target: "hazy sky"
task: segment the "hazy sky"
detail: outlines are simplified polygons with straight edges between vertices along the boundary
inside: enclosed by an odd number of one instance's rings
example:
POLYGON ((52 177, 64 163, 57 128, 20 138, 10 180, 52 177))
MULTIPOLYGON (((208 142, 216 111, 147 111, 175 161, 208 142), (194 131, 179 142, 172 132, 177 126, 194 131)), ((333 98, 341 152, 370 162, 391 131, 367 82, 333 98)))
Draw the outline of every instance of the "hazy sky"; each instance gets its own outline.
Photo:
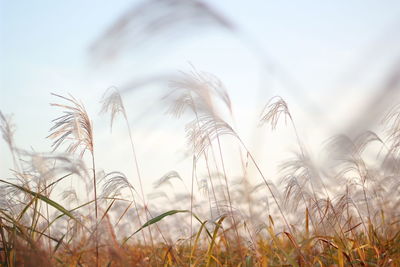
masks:
MULTIPOLYGON (((90 58, 89 48, 98 37, 129 8, 139 1, 12 1, 0 0, 0 110, 7 114, 13 113, 17 130, 16 135, 18 144, 25 149, 33 148, 38 151, 49 151, 50 142, 45 140, 52 120, 61 112, 48 104, 56 100, 49 92, 63 94, 70 93, 84 102, 93 119, 100 151, 99 162, 111 164, 109 168, 121 168, 128 172, 133 171, 120 166, 129 151, 121 140, 127 140, 122 126, 111 135, 108 128, 108 117, 98 117, 100 97, 109 86, 123 86, 128 82, 149 73, 171 72, 190 69, 189 62, 198 69, 214 73, 225 83, 232 98, 240 126, 246 128, 251 122, 248 116, 259 114, 259 108, 272 96, 278 94, 285 98, 303 126, 300 130, 309 139, 311 135, 334 129, 340 125, 339 120, 348 117, 348 106, 355 106, 353 98, 371 92, 375 79, 383 75, 390 65, 392 56, 399 44, 400 1, 394 1, 227 1, 209 1, 210 5, 234 24, 238 30, 235 34, 216 29, 195 30, 179 35, 173 42, 163 43, 162 37, 141 51, 132 46, 126 54, 122 53, 120 61, 99 63, 90 58), (263 67, 265 62, 274 67, 288 84, 282 85, 277 78, 263 67), (115 153, 113 160, 101 155, 110 154, 110 150, 115 153)), ((170 138, 177 138, 172 130, 154 126, 156 122, 141 116, 150 103, 136 107, 135 94, 127 94, 124 99, 131 104, 127 108, 135 128, 135 137, 140 145, 138 149, 143 162, 156 153, 159 160, 157 171, 148 166, 148 175, 156 177, 172 168, 180 156, 173 160, 161 160, 165 157, 174 158, 175 145, 161 152, 157 147, 170 138)), ((0 175, 7 175, 11 162, 6 151, 6 146, 1 141, 0 152, 0 175)), ((184 145, 183 139, 176 147, 184 145)))

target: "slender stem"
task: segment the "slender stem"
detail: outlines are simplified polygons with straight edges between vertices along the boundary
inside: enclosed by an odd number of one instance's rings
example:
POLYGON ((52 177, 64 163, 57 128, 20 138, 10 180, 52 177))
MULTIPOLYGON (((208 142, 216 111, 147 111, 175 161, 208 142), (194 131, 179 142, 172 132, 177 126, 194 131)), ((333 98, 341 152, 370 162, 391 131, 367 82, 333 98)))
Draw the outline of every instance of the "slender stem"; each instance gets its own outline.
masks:
POLYGON ((96 266, 99 266, 99 255, 98 238, 98 234, 97 230, 98 226, 98 212, 97 193, 97 186, 96 177, 95 160, 94 153, 95 152, 91 151, 92 161, 93 180, 94 191, 95 209, 95 218, 96 222, 95 227, 95 235, 96 253, 96 266))
MULTIPOLYGON (((232 220, 236 235, 239 248, 240 255, 242 260, 244 260, 244 256, 242 250, 242 245, 237 227, 237 225, 235 217, 233 213, 232 201, 231 200, 229 185, 225 168, 224 160, 222 154, 222 150, 219 136, 218 131, 216 135, 217 140, 220 157, 221 162, 224 176, 227 193, 232 220)), ((217 131, 217 128, 214 130, 217 131)))
POLYGON ((245 148, 248 153, 249 156, 254 165, 261 176, 271 195, 274 200, 275 204, 276 204, 279 211, 284 221, 284 222, 288 228, 288 230, 291 234, 292 232, 290 226, 277 199, 266 179, 260 168, 252 155, 243 143, 240 141, 245 148))
POLYGON ((7 263, 7 266, 11 266, 10 261, 10 256, 9 249, 7 243, 7 242, 3 229, 3 223, 1 217, 0 218, 0 235, 2 239, 4 254, 5 260, 3 261, 7 263))
MULTIPOLYGON (((193 214, 193 210, 194 194, 194 180, 196 169, 196 159, 194 155, 193 156, 192 170, 191 189, 191 193, 190 206, 190 210, 191 214, 193 214)), ((193 233, 193 216, 190 216, 190 237, 192 237, 193 233)), ((191 252, 192 249, 192 238, 190 238, 190 243, 189 248, 191 252)), ((192 266, 192 257, 190 257, 189 262, 189 266, 192 266)))
MULTIPOLYGON (((137 175, 138 177, 140 187, 142 202, 144 208, 146 219, 146 221, 150 221, 149 220, 147 209, 147 206, 144 193, 140 170, 138 162, 135 148, 133 140, 132 133, 128 120, 127 116, 128 115, 124 114, 125 121, 128 129, 128 133, 129 135, 132 152, 137 175)), ((153 249, 154 249, 154 243, 151 230, 149 226, 148 229, 150 237, 150 241, 152 245, 153 249)), ((142 232, 145 245, 147 243, 146 240, 144 232, 142 232)), ((138 215, 139 224, 142 225, 141 220, 139 214, 138 215)))

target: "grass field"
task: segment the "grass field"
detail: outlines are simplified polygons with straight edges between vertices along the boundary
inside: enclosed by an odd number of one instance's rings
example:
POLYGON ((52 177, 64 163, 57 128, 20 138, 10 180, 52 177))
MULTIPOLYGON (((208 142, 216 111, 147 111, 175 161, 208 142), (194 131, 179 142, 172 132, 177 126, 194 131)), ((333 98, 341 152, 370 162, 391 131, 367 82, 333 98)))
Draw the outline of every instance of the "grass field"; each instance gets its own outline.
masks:
POLYGON ((193 174, 191 178, 181 177, 175 172, 167 173, 158 183, 166 183, 175 178, 189 180, 191 185, 187 198, 177 204, 181 209, 150 208, 142 188, 141 174, 123 100, 117 90, 109 90, 102 100, 101 112, 111 114, 111 124, 118 119, 125 120, 130 138, 129 144, 136 173, 132 178, 120 172, 103 173, 96 165, 92 122, 83 104, 71 96, 54 95, 53 106, 62 112, 54 121, 48 137, 53 141, 53 152, 44 154, 20 150, 14 142, 14 127, 9 116, 1 114, 1 128, 4 141, 8 144, 14 163, 9 176, 1 179, 1 206, 0 215, 1 261, 4 266, 260 266, 400 266, 399 175, 400 109, 395 107, 387 112, 382 124, 384 137, 368 131, 353 140, 343 135, 331 137, 324 149, 329 158, 323 167, 314 165, 301 141, 287 104, 277 96, 268 102, 260 118, 260 126, 275 128, 282 119, 293 129, 298 143, 296 158, 285 161, 281 169, 278 185, 264 175, 261 166, 229 123, 232 112, 229 97, 220 81, 212 75, 193 70, 170 82, 168 91, 163 98, 166 102, 169 115, 179 117, 183 114, 192 114, 186 129, 193 174), (234 137, 233 145, 240 147, 236 156, 242 163, 241 187, 232 187, 226 172, 222 142, 227 136, 234 137), (204 199, 200 201, 193 190, 197 173, 207 173, 204 199), (254 167, 261 182, 255 186, 248 182, 249 167, 254 167), (134 179, 138 179, 141 188, 136 190, 131 184, 134 179), (76 180, 80 186, 66 186, 69 180, 76 180), (175 230, 186 227, 191 230, 184 232, 175 230), (221 105, 226 112, 220 112, 221 105), (79 190, 85 197, 81 199, 79 190))
MULTIPOLYGON (((93 122, 94 114, 89 114, 78 96, 53 94, 52 107, 56 116, 46 138, 53 146, 45 153, 21 148, 15 138, 16 128, 8 109, 0 111, 0 130, 8 151, 0 151, 12 162, 5 177, 0 177, 0 266, 242 266, 400 266, 400 106, 386 107, 379 129, 349 136, 332 134, 320 148, 321 153, 315 156, 308 148, 313 136, 300 136, 299 124, 286 101, 278 96, 266 100, 254 127, 273 131, 283 128, 294 137, 293 156, 276 166, 252 150, 254 143, 262 149, 263 140, 247 140, 239 134, 233 104, 223 83, 214 75, 197 70, 193 67, 174 76, 161 77, 129 84, 138 87, 154 82, 163 87, 159 105, 169 119, 185 124, 186 143, 185 158, 191 170, 184 175, 173 170, 154 182, 154 192, 145 191, 145 182, 152 179, 143 170, 145 165, 157 169, 159 162, 141 158, 137 149, 141 144, 133 133, 132 113, 137 111, 134 105, 124 105, 126 95, 113 88, 106 91, 97 110, 111 120, 111 129, 116 122, 126 135, 115 147, 130 148, 123 163, 135 171, 127 173, 117 170, 106 172, 110 167, 99 164, 97 136, 93 122), (278 169, 276 176, 267 175, 266 168, 278 169)), ((90 49, 97 62, 104 62, 129 49, 136 50, 159 43, 163 53, 167 51, 169 41, 208 26, 221 29, 235 38, 255 56, 263 69, 260 75, 265 71, 301 98, 303 91, 297 91, 289 75, 262 53, 262 49, 222 15, 201 1, 153 0, 142 3, 122 16, 90 49)), ((391 94, 399 85, 398 65, 385 90, 391 94)), ((108 151, 101 151, 108 157, 110 163, 117 157, 108 151)), ((377 99, 377 109, 385 105, 377 99)), ((291 143, 283 137, 282 143, 291 143)))

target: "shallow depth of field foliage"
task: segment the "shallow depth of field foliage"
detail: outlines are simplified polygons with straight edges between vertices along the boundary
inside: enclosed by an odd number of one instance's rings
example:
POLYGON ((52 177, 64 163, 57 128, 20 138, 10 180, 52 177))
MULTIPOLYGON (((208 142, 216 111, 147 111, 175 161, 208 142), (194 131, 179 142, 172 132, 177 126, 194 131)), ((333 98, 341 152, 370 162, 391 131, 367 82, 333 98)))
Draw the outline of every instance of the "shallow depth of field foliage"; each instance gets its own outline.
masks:
MULTIPOLYGON (((382 116, 379 132, 365 131, 354 138, 334 133, 321 147, 324 164, 315 164, 296 128, 297 123, 288 103, 279 96, 264 100, 265 106, 260 112, 258 126, 273 130, 283 127, 292 131, 296 141, 294 156, 284 161, 280 167, 278 177, 268 177, 262 169, 269 164, 254 154, 235 128, 235 110, 223 82, 213 75, 190 66, 182 72, 138 82, 120 91, 116 88, 109 88, 100 100, 99 113, 112 124, 117 121, 124 124, 128 139, 119 140, 130 148, 131 154, 125 163, 133 166, 135 173, 127 175, 117 170, 106 172, 107 166, 96 165, 96 134, 92 122, 93 113, 89 115, 78 96, 53 94, 55 117, 47 137, 52 143, 51 152, 43 153, 20 148, 14 137, 14 124, 10 115, 0 112, 0 129, 13 161, 8 177, 0 177, 0 261, 2 266, 257 266, 400 266, 400 129, 400 106, 387 107, 382 116), (167 205, 153 205, 143 187, 143 181, 148 178, 141 171, 141 159, 137 156, 132 124, 128 117, 135 107, 124 106, 124 92, 139 88, 147 83, 154 83, 161 87, 160 105, 166 116, 185 122, 187 148, 186 155, 191 164, 191 176, 185 177, 173 169, 154 183, 155 190, 173 200, 167 205), (228 157, 239 161, 240 177, 229 177, 228 157), (186 193, 172 193, 165 187, 171 184, 182 184, 186 193)), ((121 42, 146 44, 147 38, 166 32, 178 24, 189 28, 204 24, 235 32, 235 26, 207 6, 197 1, 154 1, 143 4, 130 11, 93 45, 95 56, 101 58, 120 50, 121 42), (163 18, 163 24, 154 24, 163 18)))

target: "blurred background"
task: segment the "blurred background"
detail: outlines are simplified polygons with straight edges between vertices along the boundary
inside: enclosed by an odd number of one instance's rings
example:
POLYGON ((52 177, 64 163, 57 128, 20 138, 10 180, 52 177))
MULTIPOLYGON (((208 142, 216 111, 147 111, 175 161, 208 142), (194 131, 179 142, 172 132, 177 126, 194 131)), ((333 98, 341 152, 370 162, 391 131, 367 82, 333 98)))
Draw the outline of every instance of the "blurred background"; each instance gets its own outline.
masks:
MULTIPOLYGON (((46 152, 51 150, 51 141, 45 138, 52 124, 51 120, 59 116, 61 111, 48 104, 59 101, 49 93, 70 94, 84 103, 94 125, 97 165, 107 171, 119 170, 129 175, 134 173, 134 167, 127 158, 131 157, 127 134, 123 121, 117 121, 111 133, 109 116, 99 115, 101 95, 110 87, 117 87, 122 94, 136 145, 139 163, 142 167, 146 192, 152 192, 153 182, 171 170, 178 170, 189 185, 191 160, 186 158, 185 119, 177 120, 165 115, 165 108, 160 100, 165 81, 182 71, 200 70, 214 74, 223 82, 231 98, 238 132, 254 153, 266 163, 263 167, 267 174, 273 176, 277 171, 275 166, 290 153, 296 141, 291 130, 281 123, 275 132, 257 127, 261 111, 271 97, 279 95, 287 102, 303 144, 317 157, 323 141, 335 133, 357 134, 378 124, 383 112, 399 99, 400 51, 400 1, 337 1, 331 2, 301 1, 192 1, 175 0, 155 1, 2 1, 0 6, 0 110, 6 114, 12 114, 16 129, 16 142, 21 149, 46 152)), ((5 143, 0 141, 0 176, 7 177, 13 164, 5 143)), ((235 176, 233 166, 231 176, 235 176)))

